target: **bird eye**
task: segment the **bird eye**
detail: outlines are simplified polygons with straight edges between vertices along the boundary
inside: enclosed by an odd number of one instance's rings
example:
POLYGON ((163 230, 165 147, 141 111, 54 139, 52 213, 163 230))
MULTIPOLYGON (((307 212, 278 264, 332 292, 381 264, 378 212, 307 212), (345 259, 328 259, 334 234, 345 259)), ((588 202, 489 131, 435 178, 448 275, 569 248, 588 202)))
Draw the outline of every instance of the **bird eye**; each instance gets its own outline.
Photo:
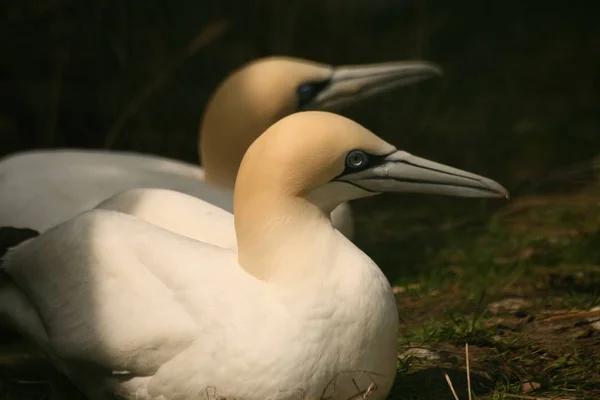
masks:
POLYGON ((313 95, 315 91, 315 86, 311 83, 304 83, 297 87, 297 92, 300 97, 303 98, 309 97, 313 95))
POLYGON ((346 165, 349 167, 354 168, 358 168, 363 167, 367 164, 368 160, 368 158, 367 154, 362 151, 358 150, 354 150, 349 153, 348 154, 346 158, 346 165))
POLYGON ((318 109, 318 105, 312 104, 321 91, 325 89, 329 85, 330 81, 329 78, 321 81, 311 81, 305 82, 299 85, 296 89, 296 93, 298 101, 298 110, 304 110, 309 109, 314 107, 318 109))

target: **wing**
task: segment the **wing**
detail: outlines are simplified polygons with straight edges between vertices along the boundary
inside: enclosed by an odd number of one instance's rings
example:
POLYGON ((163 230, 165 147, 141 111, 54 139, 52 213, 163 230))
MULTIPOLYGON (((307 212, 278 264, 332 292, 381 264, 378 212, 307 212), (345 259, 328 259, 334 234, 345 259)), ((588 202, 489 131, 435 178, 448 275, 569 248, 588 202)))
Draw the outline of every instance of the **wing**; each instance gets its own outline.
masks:
POLYGON ((48 340, 46 347, 53 357, 61 360, 68 365, 87 365, 108 373, 112 371, 127 371, 138 376, 152 374, 163 364, 181 352, 202 335, 210 335, 210 326, 222 316, 218 303, 224 291, 234 293, 247 283, 236 284, 236 258, 234 252, 182 237, 128 215, 106 210, 94 210, 49 230, 41 235, 22 244, 7 253, 2 267, 11 277, 16 286, 36 311, 46 331, 48 340))
POLYGON ((190 238, 224 248, 237 249, 237 243, 234 225, 233 214, 200 199, 176 191, 161 189, 132 189, 120 193, 101 203, 96 208, 123 212, 137 217, 152 224, 190 238))
POLYGON ((164 158, 130 153, 116 153, 97 151, 38 151, 17 154, 0 161, 0 226, 10 226, 20 228, 28 228, 43 231, 94 207, 102 201, 124 190, 143 187, 171 189, 185 193, 205 200, 228 210, 232 210, 232 197, 230 192, 218 190, 204 183, 204 172, 202 168, 181 162, 164 158))

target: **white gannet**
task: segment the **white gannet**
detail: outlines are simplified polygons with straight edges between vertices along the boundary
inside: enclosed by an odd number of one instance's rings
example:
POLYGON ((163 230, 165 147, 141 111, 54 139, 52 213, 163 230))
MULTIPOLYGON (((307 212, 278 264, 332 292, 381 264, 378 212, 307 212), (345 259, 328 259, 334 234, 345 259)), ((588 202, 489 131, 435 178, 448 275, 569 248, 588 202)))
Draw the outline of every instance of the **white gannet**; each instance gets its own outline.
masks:
MULTIPOLYGON (((300 59, 284 57, 270 57, 254 61, 233 72, 214 92, 205 110, 199 131, 199 147, 204 168, 161 157, 114 151, 84 150, 40 150, 18 153, 0 160, 0 226, 34 229, 41 232, 93 207, 110 196, 128 189, 146 187, 176 190, 203 199, 228 211, 232 211, 233 202, 232 191, 240 161, 248 146, 265 130, 280 118, 300 110, 317 109, 332 110, 393 88, 414 83, 441 74, 441 69, 434 64, 423 61, 406 61, 364 65, 335 67, 300 59)), ((351 238, 353 225, 348 205, 344 204, 335 210, 333 217, 334 225, 351 238)), ((147 214, 151 221, 152 214, 148 210, 147 214)))
POLYGON ((320 399, 345 400, 371 389, 370 399, 385 399, 396 373, 397 308, 390 284, 374 262, 331 225, 330 213, 339 203, 385 192, 413 192, 470 197, 508 197, 506 189, 490 179, 423 159, 395 148, 355 122, 339 115, 318 111, 293 113, 274 124, 250 146, 242 161, 234 189, 234 222, 238 250, 224 249, 171 232, 129 214, 103 209, 90 210, 8 250, 1 267, 7 278, 0 281, 0 317, 40 346, 54 363, 92 400, 191 400, 219 398, 245 400, 320 399))

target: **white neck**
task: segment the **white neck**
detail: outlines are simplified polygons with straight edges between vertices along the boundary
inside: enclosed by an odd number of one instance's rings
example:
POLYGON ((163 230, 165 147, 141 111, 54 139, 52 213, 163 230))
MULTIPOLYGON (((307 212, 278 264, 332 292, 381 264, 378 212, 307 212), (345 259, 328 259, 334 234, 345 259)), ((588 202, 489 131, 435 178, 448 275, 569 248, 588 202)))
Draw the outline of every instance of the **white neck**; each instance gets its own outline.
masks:
POLYGON ((342 241, 347 240, 333 228, 328 214, 306 199, 299 197, 280 197, 275 200, 267 195, 258 194, 249 199, 245 199, 243 205, 236 204, 235 221, 239 255, 239 264, 247 271, 259 279, 272 282, 297 281, 319 272, 325 262, 329 264, 331 256, 342 241))

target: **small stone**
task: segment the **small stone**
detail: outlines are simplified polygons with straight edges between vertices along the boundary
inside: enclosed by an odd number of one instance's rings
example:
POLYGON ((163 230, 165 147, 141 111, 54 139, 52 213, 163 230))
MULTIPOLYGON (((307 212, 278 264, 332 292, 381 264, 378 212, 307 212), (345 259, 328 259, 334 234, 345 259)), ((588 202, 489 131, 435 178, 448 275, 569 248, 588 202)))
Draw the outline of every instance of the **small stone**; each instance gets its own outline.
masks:
MULTIPOLYGON (((596 316, 595 316, 588 319, 588 321, 593 329, 600 331, 600 315, 596 316)), ((600 306, 597 306, 590 309, 590 312, 600 312, 600 306)))
POLYGON ((511 313, 522 312, 523 309, 530 306, 530 302, 521 298, 508 298, 492 303, 488 306, 490 311, 493 315, 497 315, 503 313, 511 313))
POLYGON ((398 356, 399 359, 406 359, 412 357, 420 359, 424 359, 430 361, 435 361, 441 359, 438 355, 430 350, 423 348, 411 348, 401 353, 399 353, 398 356))
POLYGON ((394 294, 403 293, 407 290, 406 289, 404 286, 394 286, 393 288, 392 286, 392 291, 394 294))
POLYGON ((524 382, 522 386, 522 391, 523 393, 527 393, 540 388, 541 386, 541 384, 536 382, 524 382))

